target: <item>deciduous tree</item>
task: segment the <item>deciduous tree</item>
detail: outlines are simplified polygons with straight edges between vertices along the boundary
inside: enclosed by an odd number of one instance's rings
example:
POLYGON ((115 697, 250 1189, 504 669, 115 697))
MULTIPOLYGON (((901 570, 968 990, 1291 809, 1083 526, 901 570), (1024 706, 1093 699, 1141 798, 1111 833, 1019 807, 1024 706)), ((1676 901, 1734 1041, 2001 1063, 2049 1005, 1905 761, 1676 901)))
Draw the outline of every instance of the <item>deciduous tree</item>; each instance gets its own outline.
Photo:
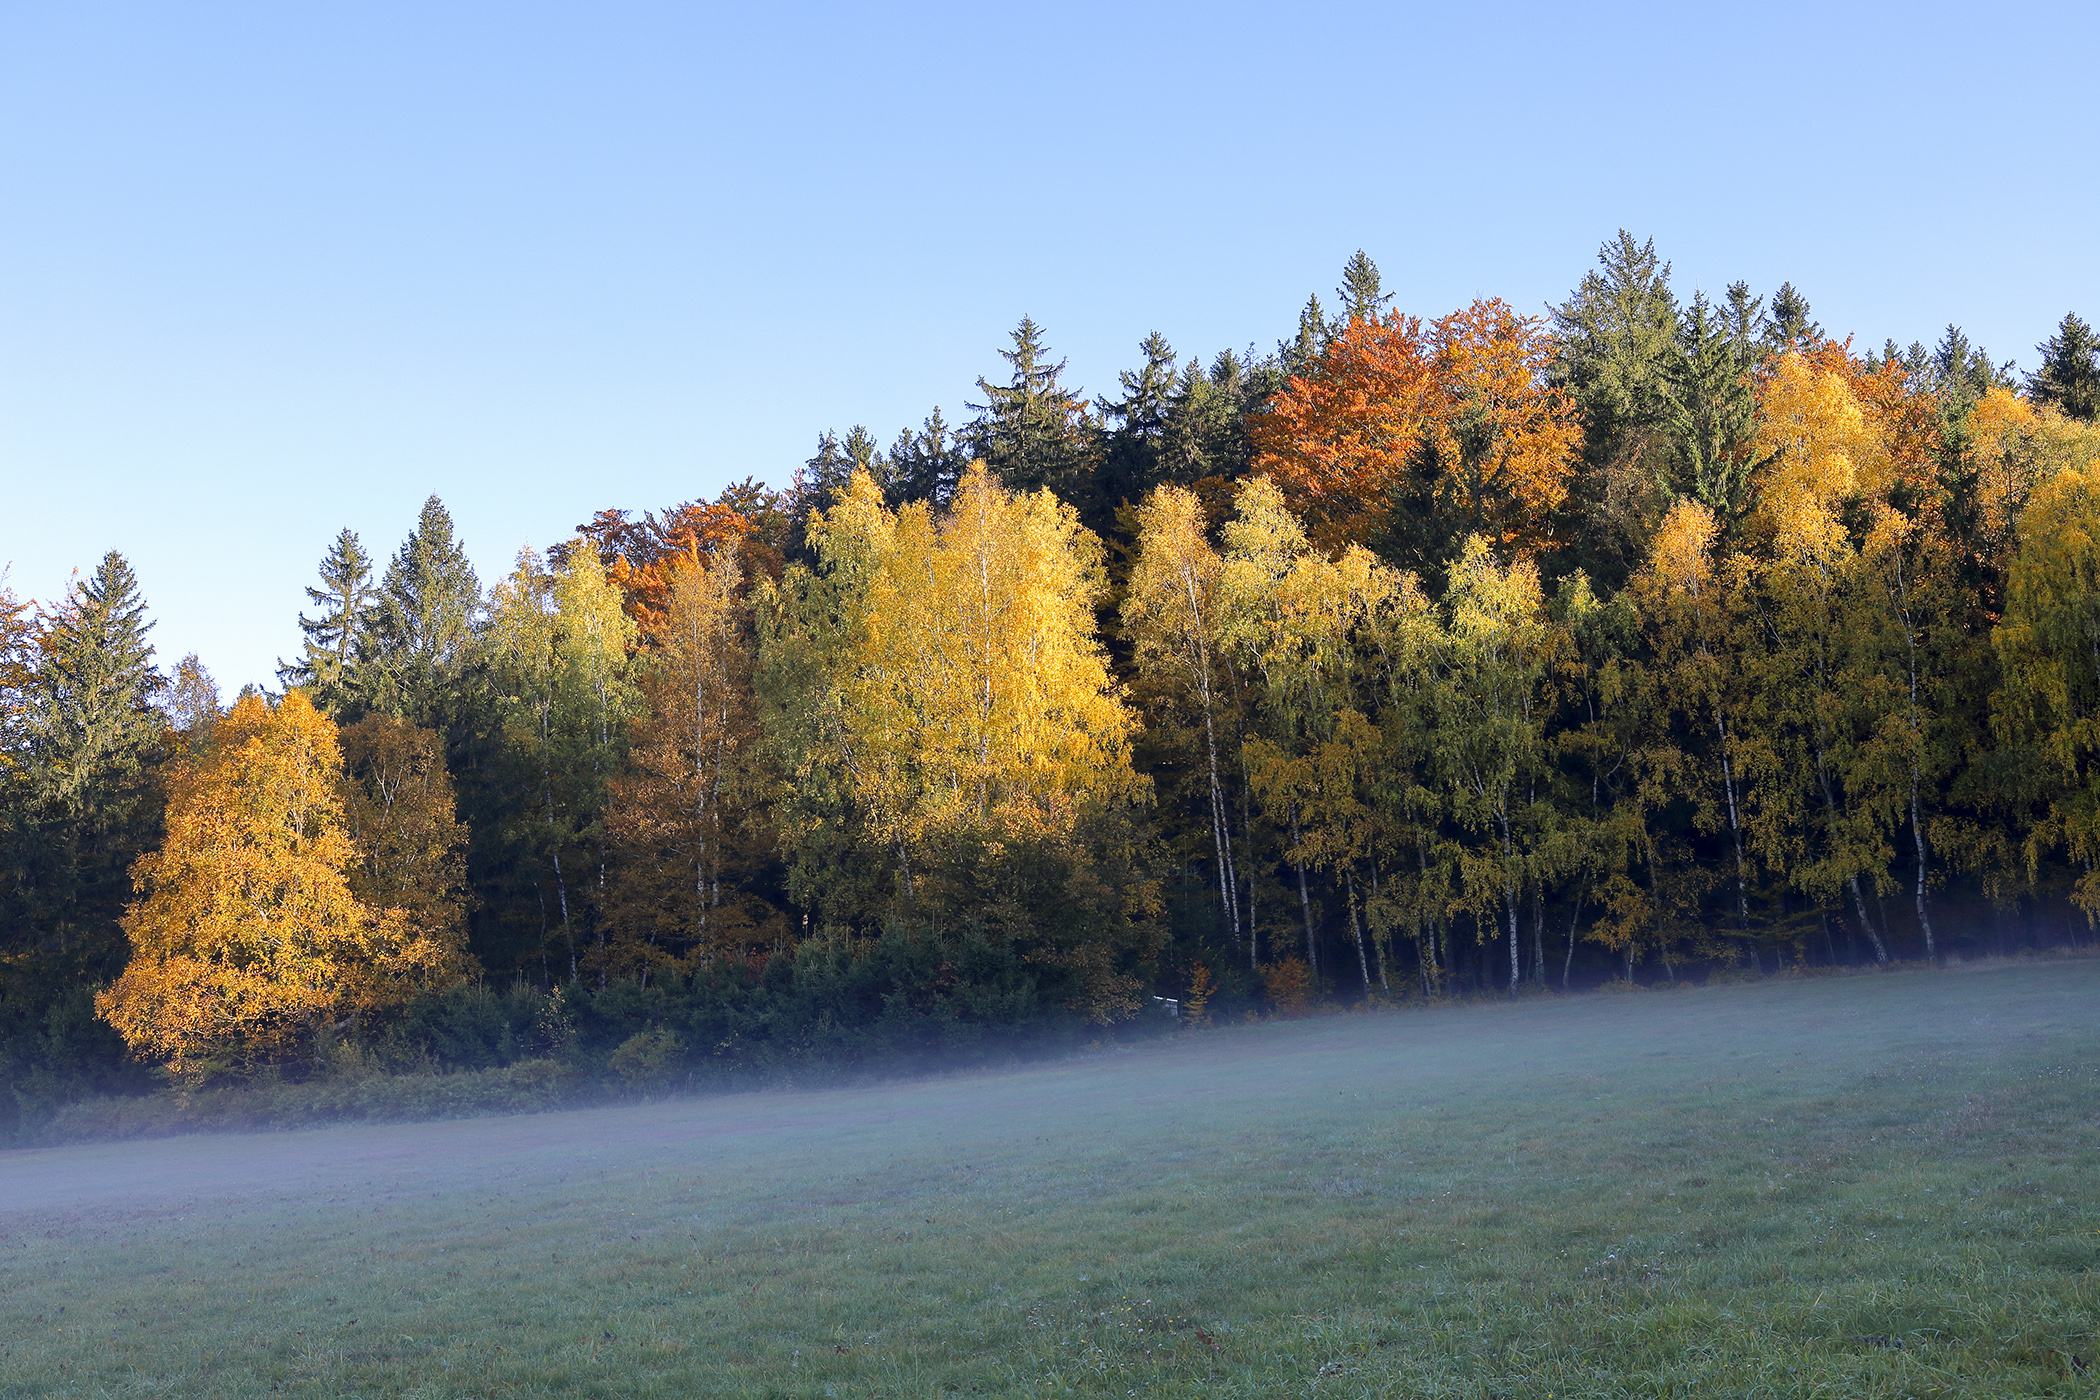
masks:
POLYGON ((444 975, 451 964, 443 941, 412 932, 397 912, 372 910, 354 897, 347 874, 355 853, 343 820, 339 785, 341 764, 334 728, 296 689, 273 709, 254 694, 243 698, 223 721, 206 758, 178 773, 171 786, 166 842, 139 862, 133 876, 140 897, 123 919, 133 954, 121 977, 95 1000, 98 1011, 138 1054, 166 1060, 178 1077, 193 1080, 291 1055, 326 1021, 386 1004, 444 975))

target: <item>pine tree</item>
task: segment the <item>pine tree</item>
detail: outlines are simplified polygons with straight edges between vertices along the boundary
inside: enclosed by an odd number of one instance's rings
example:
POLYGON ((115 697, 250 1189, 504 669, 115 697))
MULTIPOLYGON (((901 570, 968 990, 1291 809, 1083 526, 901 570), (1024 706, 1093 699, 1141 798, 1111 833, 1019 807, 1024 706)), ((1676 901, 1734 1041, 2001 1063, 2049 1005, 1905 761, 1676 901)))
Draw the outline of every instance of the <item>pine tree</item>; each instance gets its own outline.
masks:
POLYGON ((458 702, 454 684, 467 666, 481 601, 478 578, 454 536, 452 518, 435 494, 424 503, 416 528, 391 559, 370 612, 370 623, 357 643, 354 664, 360 700, 365 707, 427 727, 442 728, 458 702))
POLYGON ((279 681, 286 686, 306 688, 313 703, 326 714, 339 715, 351 704, 355 690, 353 672, 357 642, 370 623, 370 613, 377 596, 373 583, 373 566, 356 533, 346 528, 341 531, 320 563, 321 588, 306 587, 307 598, 320 609, 316 617, 299 616, 299 625, 304 636, 303 656, 296 662, 277 666, 279 681))
POLYGON ((2100 416, 2100 338, 2087 323, 2074 314, 2066 314, 2054 335, 2037 347, 2042 359, 2041 368, 2027 379, 2028 395, 2037 402, 2052 404, 2071 418, 2089 422, 2100 416))

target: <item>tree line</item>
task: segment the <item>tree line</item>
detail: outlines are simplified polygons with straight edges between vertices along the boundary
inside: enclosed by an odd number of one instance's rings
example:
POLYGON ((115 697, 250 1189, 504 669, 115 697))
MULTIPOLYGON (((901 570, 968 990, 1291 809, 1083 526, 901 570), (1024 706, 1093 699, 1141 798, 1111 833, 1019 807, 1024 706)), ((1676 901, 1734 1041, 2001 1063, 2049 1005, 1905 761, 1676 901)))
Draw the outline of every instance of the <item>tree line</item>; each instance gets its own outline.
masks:
POLYGON ((280 690, 224 703, 195 657, 158 670, 138 580, 118 552, 51 606, 0 605, 0 1051, 22 1113, 73 1094, 308 1068, 357 1044, 424 1066, 542 1053, 696 1060, 863 1045, 942 1044, 1128 1024, 1165 995, 1201 1015, 1922 957, 2085 938, 2100 907, 2100 424, 2100 341, 2067 315, 2023 377, 1949 329, 1937 346, 1862 352, 1825 334, 1794 287, 1680 297, 1653 246, 1620 233, 1565 301, 1532 318, 1493 298, 1429 320, 1394 309, 1369 258, 1350 259, 1332 313, 1315 297, 1275 349, 1184 359, 1155 333, 1112 393, 1086 398, 1025 318, 958 428, 935 412, 884 449, 864 428, 826 433, 795 478, 646 512, 608 508, 484 589, 435 497, 383 569, 347 529, 326 550, 280 690))

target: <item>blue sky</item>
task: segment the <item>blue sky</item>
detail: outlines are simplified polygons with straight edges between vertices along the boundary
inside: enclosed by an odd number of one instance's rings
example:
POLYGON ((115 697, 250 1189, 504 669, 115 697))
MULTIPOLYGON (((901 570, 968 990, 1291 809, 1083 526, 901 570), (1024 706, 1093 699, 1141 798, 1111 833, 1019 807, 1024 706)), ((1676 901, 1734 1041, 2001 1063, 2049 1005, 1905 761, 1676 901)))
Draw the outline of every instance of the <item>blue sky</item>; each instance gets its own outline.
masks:
POLYGON ((603 506, 653 507, 711 493, 746 474, 784 482, 824 428, 866 423, 884 441, 940 403, 953 421, 1021 314, 1037 318, 1083 388, 1108 389, 1153 328, 1186 353, 1273 343, 1358 246, 1371 252, 1403 308, 1432 315, 1491 293, 1534 311, 1565 294, 1616 228, 1655 238, 1682 287, 1796 282, 1831 331, 1907 343, 1956 320, 1997 356, 2024 362, 2066 309, 2100 317, 2091 90, 2100 29, 2090 8, 2065 5, 875 6, 464 5, 0 5, 0 557, 17 592, 48 599, 113 546, 134 560, 153 610, 163 662, 196 649, 229 692, 297 650, 296 618, 323 547, 347 524, 383 559, 432 490, 445 497, 485 581, 603 506))

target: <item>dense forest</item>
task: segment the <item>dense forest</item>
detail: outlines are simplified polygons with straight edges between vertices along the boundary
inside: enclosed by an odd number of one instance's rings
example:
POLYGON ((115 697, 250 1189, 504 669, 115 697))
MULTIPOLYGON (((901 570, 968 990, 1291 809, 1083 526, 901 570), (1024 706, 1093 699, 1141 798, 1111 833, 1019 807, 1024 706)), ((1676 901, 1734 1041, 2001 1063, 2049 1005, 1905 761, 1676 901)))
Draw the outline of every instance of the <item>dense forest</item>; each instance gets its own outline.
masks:
POLYGON ((1825 333, 1796 289, 1680 294, 1654 247, 1621 233, 1563 302, 1537 318, 1490 299, 1430 320, 1395 309, 1363 253, 1274 349, 1185 358, 1155 333, 1110 393, 1085 395, 1025 318, 954 426, 938 411, 885 448, 865 428, 826 433, 793 479, 657 509, 607 508, 485 588, 435 497, 384 565, 347 529, 326 546, 280 690, 223 698, 194 656, 160 669, 141 583, 117 551, 53 602, 0 601, 0 1132, 81 1096, 345 1071, 473 1069, 551 1058, 643 1083, 706 1067, 816 1064, 1128 1033, 1174 997, 1184 1025, 1224 1016, 2005 952, 2090 938, 2100 880, 2100 337, 2067 315, 2023 376, 1949 328, 1937 346, 1864 352, 1825 333))

